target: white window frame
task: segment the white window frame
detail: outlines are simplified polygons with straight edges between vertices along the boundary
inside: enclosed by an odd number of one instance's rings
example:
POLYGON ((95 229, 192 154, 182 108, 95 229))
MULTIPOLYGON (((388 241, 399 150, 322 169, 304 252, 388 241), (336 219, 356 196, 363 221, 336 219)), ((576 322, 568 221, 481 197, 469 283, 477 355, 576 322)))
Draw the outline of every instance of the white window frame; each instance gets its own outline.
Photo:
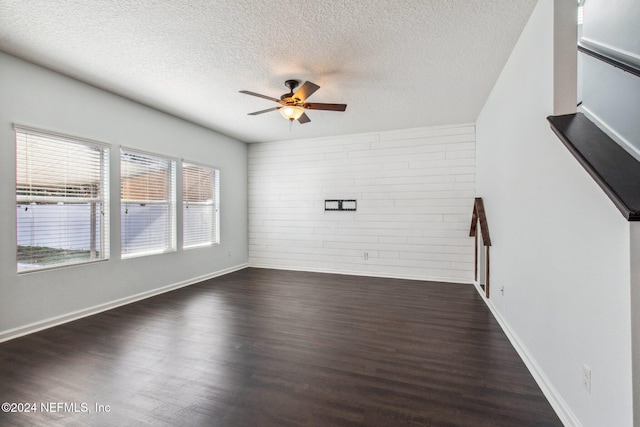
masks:
MULTIPOLYGON (((31 205, 36 209, 54 205, 88 205, 91 213, 88 230, 83 230, 77 235, 78 223, 73 221, 57 231, 65 234, 64 243, 60 240, 53 242, 59 246, 67 245, 76 240, 89 241, 88 249, 83 247, 81 251, 88 251, 88 258, 80 258, 69 256, 57 262, 47 261, 41 265, 30 263, 21 263, 20 242, 23 238, 20 234, 21 225, 19 215, 16 211, 16 265, 18 274, 103 261, 110 259, 109 234, 110 208, 109 203, 109 168, 110 144, 90 140, 14 124, 16 142, 16 208, 28 210, 31 205), (99 182, 78 184, 78 178, 82 172, 92 177, 98 176, 99 182), (97 160, 94 156, 82 157, 82 150, 97 151, 97 160), (95 193, 90 196, 84 195, 88 186, 95 186, 95 193), (59 150, 59 157, 50 153, 55 150, 59 150), (78 146, 77 154, 73 152, 73 145, 78 146), (68 228, 70 235, 65 235, 68 228), (37 158, 40 153, 43 157, 37 158)), ((32 225, 32 233, 37 233, 30 240, 39 245, 47 241, 47 226, 52 227, 46 223, 37 225, 43 228, 39 237, 36 228, 32 225)), ((70 220, 65 212, 55 220, 66 224, 70 220)), ((63 250, 69 249, 60 247, 50 249, 63 250)))
MULTIPOLYGON (((183 249, 187 250, 192 249, 212 246, 220 243, 219 222, 219 189, 220 171, 212 166, 197 163, 183 160, 182 165, 182 180, 183 184, 182 195, 183 214, 182 231, 183 249), (204 240, 196 243, 189 244, 185 244, 187 237, 187 220, 188 216, 186 211, 191 206, 210 207, 211 220, 212 230, 208 240, 204 240), (187 193, 185 190, 187 181, 185 171, 189 168, 199 168, 211 173, 211 180, 210 187, 211 191, 210 198, 205 201, 194 202, 186 199, 187 193)), ((200 235, 204 237, 205 233, 200 235)))
MULTIPOLYGON (((120 147, 120 162, 121 166, 120 175, 121 231, 120 229, 121 241, 121 258, 124 259, 168 253, 176 251, 176 160, 170 157, 129 148, 120 147), (143 207, 149 205, 166 205, 168 209, 167 229, 162 232, 166 233, 164 237, 167 244, 161 247, 130 248, 125 245, 125 234, 129 231, 125 229, 129 223, 126 217, 128 206, 139 206, 143 207), (124 158, 134 156, 160 163, 166 162, 167 166, 167 190, 163 200, 159 200, 151 198, 139 198, 131 199, 127 198, 123 191, 123 187, 126 179, 124 175, 126 172, 124 165, 124 158)), ((142 167, 144 170, 144 163, 142 167)))

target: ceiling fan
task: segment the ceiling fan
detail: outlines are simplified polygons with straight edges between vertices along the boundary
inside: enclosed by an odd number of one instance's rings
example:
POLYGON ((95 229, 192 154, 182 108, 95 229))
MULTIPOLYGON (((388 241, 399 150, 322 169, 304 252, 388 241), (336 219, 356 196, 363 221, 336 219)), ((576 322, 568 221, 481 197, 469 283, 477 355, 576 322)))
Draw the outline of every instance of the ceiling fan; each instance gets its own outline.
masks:
POLYGON ((239 91, 241 93, 267 99, 282 104, 279 106, 247 114, 250 115, 257 115, 272 111, 279 110, 282 116, 290 121, 297 120, 301 125, 311 121, 304 111, 305 109, 312 110, 345 111, 347 104, 309 103, 304 101, 321 87, 307 80, 294 94, 293 90, 300 84, 297 80, 286 80, 285 85, 291 92, 283 94, 279 99, 245 90, 239 91))

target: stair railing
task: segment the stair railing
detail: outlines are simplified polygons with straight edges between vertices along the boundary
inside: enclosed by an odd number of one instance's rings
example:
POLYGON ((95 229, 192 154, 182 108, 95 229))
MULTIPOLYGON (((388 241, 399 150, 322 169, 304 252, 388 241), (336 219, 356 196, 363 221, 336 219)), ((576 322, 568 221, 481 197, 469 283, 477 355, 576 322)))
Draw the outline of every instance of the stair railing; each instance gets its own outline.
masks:
POLYGON ((474 201, 473 211, 469 237, 475 237, 475 269, 474 280, 484 289, 486 298, 489 298, 490 292, 490 265, 489 250, 491 243, 486 215, 482 198, 476 197, 474 201), (478 251, 479 235, 482 239, 485 253, 485 269, 484 286, 480 282, 478 277, 479 255, 478 251), (478 223, 480 226, 480 233, 478 233, 478 223))

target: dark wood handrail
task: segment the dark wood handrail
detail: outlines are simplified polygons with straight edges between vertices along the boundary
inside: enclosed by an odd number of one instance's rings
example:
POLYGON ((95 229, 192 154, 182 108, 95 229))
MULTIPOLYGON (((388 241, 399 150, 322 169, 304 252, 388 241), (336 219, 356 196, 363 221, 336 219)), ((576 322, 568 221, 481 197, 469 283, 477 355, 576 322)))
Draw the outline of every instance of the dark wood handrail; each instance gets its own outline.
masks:
POLYGON ((478 224, 480 224, 480 233, 485 250, 486 255, 485 264, 485 284, 484 288, 486 297, 489 298, 490 271, 489 264, 489 248, 491 245, 491 241, 487 219, 482 198, 475 197, 469 236, 471 237, 475 237, 475 271, 474 280, 478 281, 478 239, 479 235, 478 230, 478 224))
POLYGON ((579 52, 583 53, 638 77, 640 77, 640 67, 636 64, 627 59, 617 55, 615 51, 594 43, 592 43, 586 40, 581 40, 577 46, 579 52))
POLYGON ((470 233, 470 237, 476 237, 477 230, 477 226, 478 222, 480 223, 481 233, 484 245, 485 246, 491 246, 491 242, 487 220, 483 202, 482 198, 477 197, 474 201, 474 205, 471 224, 470 233))

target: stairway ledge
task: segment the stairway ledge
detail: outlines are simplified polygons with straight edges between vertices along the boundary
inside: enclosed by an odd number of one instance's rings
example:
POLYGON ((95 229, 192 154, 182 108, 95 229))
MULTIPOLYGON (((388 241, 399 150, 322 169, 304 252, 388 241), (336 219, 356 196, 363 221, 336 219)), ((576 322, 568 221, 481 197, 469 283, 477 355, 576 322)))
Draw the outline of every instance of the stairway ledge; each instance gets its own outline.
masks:
POLYGON ((628 221, 640 221, 640 162, 637 160, 581 113, 547 117, 552 129, 569 150, 607 195, 628 221))

